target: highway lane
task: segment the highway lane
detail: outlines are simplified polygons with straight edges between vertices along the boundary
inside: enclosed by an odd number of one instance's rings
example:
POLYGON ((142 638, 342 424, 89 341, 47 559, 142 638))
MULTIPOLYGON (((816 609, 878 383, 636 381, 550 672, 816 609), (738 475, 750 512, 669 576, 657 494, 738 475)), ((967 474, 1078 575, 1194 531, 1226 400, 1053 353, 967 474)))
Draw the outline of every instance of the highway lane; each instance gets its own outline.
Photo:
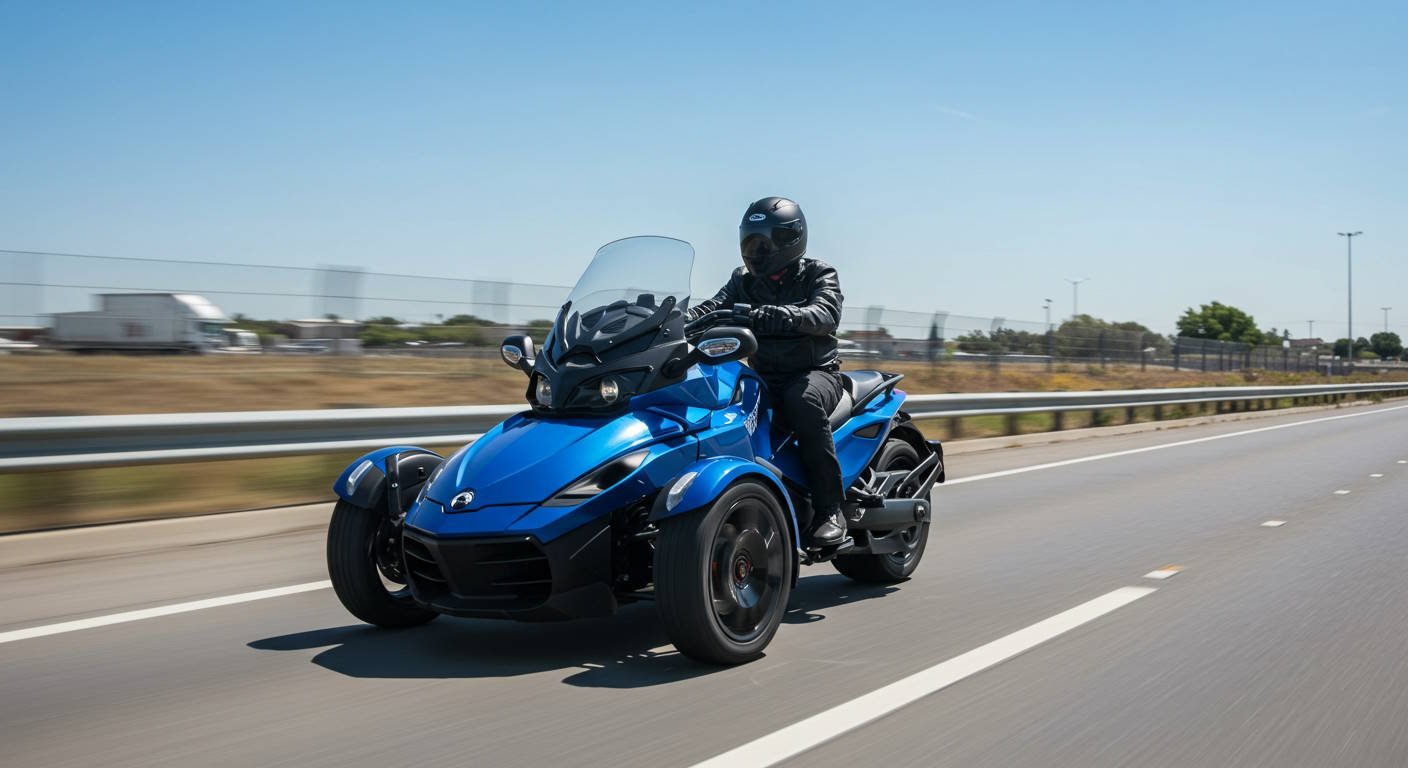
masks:
MULTIPOLYGON (((748 666, 722 671, 695 666, 668 648, 647 604, 611 620, 540 626, 445 620, 409 632, 383 633, 356 625, 326 590, 0 645, 0 737, 17 765, 335 764, 413 762, 418 765, 690 764, 742 745, 1124 586, 1155 586, 1159 591, 803 754, 807 763, 928 765, 1119 764, 1405 764, 1408 594, 1397 571, 1407 540, 1399 501, 1408 487, 1408 410, 1383 405, 953 457, 953 479, 1350 413, 1363 415, 949 486, 937 498, 942 517, 917 578, 899 587, 858 587, 820 567, 808 570, 768 657, 748 666), (1141 574, 1171 562, 1186 569, 1165 582, 1141 574)), ((323 579, 320 536, 315 532, 0 572, 1 629, 323 579)))

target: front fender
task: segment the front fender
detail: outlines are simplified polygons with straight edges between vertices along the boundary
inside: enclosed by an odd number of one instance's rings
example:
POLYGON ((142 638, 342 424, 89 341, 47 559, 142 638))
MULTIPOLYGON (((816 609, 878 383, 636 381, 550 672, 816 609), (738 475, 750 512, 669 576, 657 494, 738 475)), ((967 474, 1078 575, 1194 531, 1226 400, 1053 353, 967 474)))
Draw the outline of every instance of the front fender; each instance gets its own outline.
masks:
POLYGON ((764 467, 752 461, 736 457, 711 457, 694 462, 686 467, 668 483, 663 485, 649 518, 654 521, 690 512, 713 502, 733 483, 743 478, 758 479, 775 491, 790 521, 795 546, 800 548, 801 544, 796 515, 789 495, 779 479, 764 467), (692 480, 674 505, 668 505, 670 490, 692 474, 692 480))
POLYGON ((393 446, 371 451, 349 464, 338 477, 333 486, 334 493, 340 498, 362 508, 377 508, 384 495, 386 461, 389 457, 396 456, 397 469, 401 477, 403 508, 412 500, 429 475, 444 459, 432 451, 412 446, 393 446))

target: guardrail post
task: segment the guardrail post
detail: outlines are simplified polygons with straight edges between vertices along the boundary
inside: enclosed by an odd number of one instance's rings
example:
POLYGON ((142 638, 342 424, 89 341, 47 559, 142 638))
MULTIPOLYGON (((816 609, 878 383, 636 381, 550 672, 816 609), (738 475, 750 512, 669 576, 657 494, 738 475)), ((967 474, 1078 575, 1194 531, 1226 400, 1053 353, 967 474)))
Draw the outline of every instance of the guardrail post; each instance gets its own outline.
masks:
POLYGON ((1053 411, 1052 418, 1052 431, 1060 431, 1064 429, 1064 419, 1065 411, 1053 411))
POLYGON ((1164 406, 1159 404, 1153 405, 1153 417, 1155 421, 1160 421, 1164 419, 1164 406))
POLYGON ((1135 422, 1136 418, 1136 409, 1133 405, 1126 408, 1126 424, 1131 424, 1135 422))
POLYGON ((949 421, 949 439, 956 439, 962 436, 962 421, 961 417, 952 417, 949 421))
POLYGON ((1006 434, 1011 435, 1015 435, 1019 433, 1019 427, 1018 420, 1019 414, 1011 413, 1007 415, 1005 422, 1006 430, 1006 434))

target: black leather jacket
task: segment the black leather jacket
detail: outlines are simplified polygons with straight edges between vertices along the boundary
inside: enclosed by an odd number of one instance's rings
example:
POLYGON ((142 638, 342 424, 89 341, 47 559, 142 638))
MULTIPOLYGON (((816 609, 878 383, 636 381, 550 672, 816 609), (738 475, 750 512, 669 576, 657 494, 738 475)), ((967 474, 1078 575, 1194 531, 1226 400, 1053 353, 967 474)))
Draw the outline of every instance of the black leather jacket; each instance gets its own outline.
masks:
POLYGON ((788 308, 790 330, 779 334, 757 334, 758 351, 748 362, 759 374, 772 378, 819 369, 834 370, 840 368, 836 332, 840 320, 843 298, 836 269, 822 262, 804 258, 779 280, 754 277, 741 267, 735 270, 729 280, 713 298, 700 302, 688 309, 691 320, 714 310, 730 308, 737 302, 754 306, 775 305, 788 308))

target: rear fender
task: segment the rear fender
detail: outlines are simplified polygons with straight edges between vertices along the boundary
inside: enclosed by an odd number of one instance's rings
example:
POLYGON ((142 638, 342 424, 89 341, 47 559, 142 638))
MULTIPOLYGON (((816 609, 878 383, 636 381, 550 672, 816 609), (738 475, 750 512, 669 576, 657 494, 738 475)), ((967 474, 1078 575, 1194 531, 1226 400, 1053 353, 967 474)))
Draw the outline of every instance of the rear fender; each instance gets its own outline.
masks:
POLYGON ((800 549, 801 543, 796 514, 789 495, 778 478, 761 465, 739 457, 712 457, 695 462, 686 467, 670 481, 662 486, 662 490, 658 495, 650 516, 652 522, 687 513, 712 503, 732 484, 744 478, 758 480, 773 491, 785 510, 795 547, 800 549), (687 481, 687 486, 672 507, 669 503, 669 497, 676 486, 687 481))
POLYGON ((923 460, 931 454, 937 453, 939 457, 939 469, 936 479, 936 483, 942 483, 946 480, 942 446, 939 441, 928 440, 913 422, 907 414, 900 412, 897 422, 890 431, 890 437, 904 440, 913 446, 919 458, 923 460))
POLYGON ((402 509, 407 509, 426 481, 444 459, 434 452, 412 446, 391 446, 373 451, 355 460, 340 474, 333 487, 335 494, 340 498, 359 507, 379 510, 385 507, 386 465, 388 458, 394 457, 397 473, 400 477, 402 509))

